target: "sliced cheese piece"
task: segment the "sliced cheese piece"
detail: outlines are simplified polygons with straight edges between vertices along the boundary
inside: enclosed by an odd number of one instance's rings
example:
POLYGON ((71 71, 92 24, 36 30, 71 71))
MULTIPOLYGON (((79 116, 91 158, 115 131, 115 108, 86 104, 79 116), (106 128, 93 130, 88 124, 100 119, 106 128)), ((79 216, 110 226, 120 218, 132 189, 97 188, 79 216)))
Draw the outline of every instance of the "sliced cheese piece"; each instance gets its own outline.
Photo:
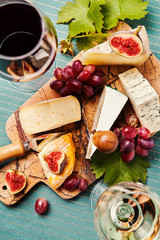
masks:
POLYGON ((81 119, 81 109, 80 104, 76 97, 72 96, 66 96, 68 97, 58 98, 46 101, 27 107, 21 108, 19 114, 20 120, 22 127, 27 134, 33 134, 53 129, 60 127, 64 125, 78 121, 81 119))
POLYGON ((121 83, 126 92, 129 96, 132 103, 135 103, 139 105, 149 101, 152 99, 155 99, 155 101, 159 102, 159 97, 155 90, 150 84, 138 70, 137 68, 133 68, 129 70, 122 73, 118 75, 121 81, 121 83))
POLYGON ((70 176, 73 171, 75 163, 75 149, 74 144, 72 138, 72 134, 70 133, 63 135, 58 138, 55 139, 48 143, 38 155, 44 171, 46 176, 48 179, 50 184, 53 189, 56 189, 61 186, 67 177, 70 176), (61 173, 59 174, 55 174, 50 171, 47 166, 44 159, 44 155, 52 151, 56 150, 58 149, 64 152, 65 154, 65 164, 63 169, 61 173))
MULTIPOLYGON (((105 86, 103 90, 100 98, 98 107, 96 112, 95 119, 93 124, 92 131, 96 130, 97 131, 109 130, 110 129, 117 118, 128 99, 128 97, 120 92, 110 87, 105 86)), ((89 159, 91 158, 96 149, 95 145, 93 145, 92 139, 93 135, 91 134, 87 150, 86 158, 89 159)))
POLYGON ((151 133, 152 133, 156 132, 160 130, 160 104, 155 103, 154 101, 150 101, 150 102, 143 104, 139 106, 138 107, 136 113, 141 123, 141 125, 149 129, 151 133))
POLYGON ((143 45, 143 52, 139 56, 132 58, 124 57, 119 54, 115 53, 112 49, 109 44, 109 41, 107 41, 90 49, 83 53, 81 60, 83 65, 91 64, 100 65, 127 65, 138 66, 144 63, 148 58, 150 54, 150 51, 149 42, 146 30, 144 26, 143 26, 139 33, 139 35, 142 41, 143 45))
POLYGON ((41 142, 40 143, 37 148, 37 152, 41 152, 44 147, 52 140, 64 134, 64 132, 59 132, 51 134, 47 137, 41 142))
POLYGON ((141 124, 143 126, 149 129, 151 133, 153 133, 159 130, 160 130, 160 111, 159 96, 153 87, 149 84, 148 80, 144 78, 140 72, 135 68, 134 68, 118 75, 121 83, 132 104, 137 116, 138 117, 141 124), (133 83, 136 82, 136 84, 133 83))

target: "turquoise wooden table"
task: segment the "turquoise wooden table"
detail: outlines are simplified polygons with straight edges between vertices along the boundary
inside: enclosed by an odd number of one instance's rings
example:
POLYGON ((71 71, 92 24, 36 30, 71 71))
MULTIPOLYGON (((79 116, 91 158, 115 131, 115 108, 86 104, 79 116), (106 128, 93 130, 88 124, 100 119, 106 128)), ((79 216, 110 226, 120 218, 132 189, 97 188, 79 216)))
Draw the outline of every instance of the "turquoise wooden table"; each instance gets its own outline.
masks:
MULTIPOLYGON (((52 190, 48 187, 42 184, 40 184, 33 189, 16 205, 9 207, 0 202, 0 239, 7 240, 28 240, 37 239, 50 240, 48 239, 57 240, 67 239, 72 240, 84 240, 99 239, 94 228, 93 216, 90 207, 90 193, 95 183, 88 187, 87 191, 82 193, 75 198, 67 201, 62 199, 52 190), (37 198, 44 197, 49 201, 49 212, 43 216, 37 215, 34 210, 34 205, 37 198)), ((18 91, 7 81, 0 78, 0 147, 1 147, 10 143, 5 130, 6 121, 15 110, 24 103, 27 99, 31 97, 33 93, 26 93, 18 91)), ((125 21, 133 27, 133 28, 139 24, 146 26, 150 42, 150 47, 154 55, 160 60, 160 0, 150 0, 148 7, 149 14, 147 14, 145 19, 138 21, 125 21)), ((32 0, 32 2, 47 14, 53 22, 57 31, 59 42, 67 37, 67 25, 56 25, 58 11, 65 4, 66 0, 32 0)), ((149 159, 151 166, 149 170, 148 177, 146 184, 152 187, 152 189, 160 195, 160 132, 153 137, 156 143, 155 147, 151 152, 149 159)), ((56 59, 56 66, 63 67, 71 60, 71 56, 58 53, 56 59)), ((53 75, 53 66, 48 73, 48 77, 53 75)), ((75 48, 75 54, 79 53, 77 51, 75 41, 73 41, 75 48)), ((0 167, 4 166, 3 162, 0 167)))

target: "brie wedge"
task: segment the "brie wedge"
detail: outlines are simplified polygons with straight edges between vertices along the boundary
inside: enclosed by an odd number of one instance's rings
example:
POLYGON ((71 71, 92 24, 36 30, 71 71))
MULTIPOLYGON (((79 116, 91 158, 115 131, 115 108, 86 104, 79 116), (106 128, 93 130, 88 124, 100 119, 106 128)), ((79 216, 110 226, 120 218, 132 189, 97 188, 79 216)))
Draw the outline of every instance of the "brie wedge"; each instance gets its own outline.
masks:
MULTIPOLYGON (((101 96, 99 100, 99 104, 96 112, 94 122, 92 127, 92 131, 96 130, 97 131, 103 131, 108 130, 110 129, 117 118, 128 99, 128 97, 120 92, 110 87, 105 86, 102 92, 101 96)), ((93 134, 91 134, 87 150, 86 158, 89 159, 90 159, 94 152, 95 152, 96 148, 93 144, 92 140, 93 134)))

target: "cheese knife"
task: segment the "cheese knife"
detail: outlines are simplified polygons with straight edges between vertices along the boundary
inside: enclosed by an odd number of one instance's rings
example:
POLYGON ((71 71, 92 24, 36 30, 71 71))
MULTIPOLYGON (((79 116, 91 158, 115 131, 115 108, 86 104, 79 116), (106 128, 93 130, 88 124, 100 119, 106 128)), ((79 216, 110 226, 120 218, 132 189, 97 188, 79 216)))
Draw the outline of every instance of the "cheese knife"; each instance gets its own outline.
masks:
POLYGON ((40 152, 45 145, 50 141, 59 136, 63 134, 62 132, 60 133, 54 133, 44 134, 40 136, 34 138, 25 142, 17 141, 13 143, 6 146, 0 148, 0 162, 2 162, 8 159, 16 157, 22 156, 27 152, 31 150, 38 152, 40 152), (41 143, 39 142, 43 140, 46 139, 46 141, 43 141, 43 144, 39 144, 41 143))

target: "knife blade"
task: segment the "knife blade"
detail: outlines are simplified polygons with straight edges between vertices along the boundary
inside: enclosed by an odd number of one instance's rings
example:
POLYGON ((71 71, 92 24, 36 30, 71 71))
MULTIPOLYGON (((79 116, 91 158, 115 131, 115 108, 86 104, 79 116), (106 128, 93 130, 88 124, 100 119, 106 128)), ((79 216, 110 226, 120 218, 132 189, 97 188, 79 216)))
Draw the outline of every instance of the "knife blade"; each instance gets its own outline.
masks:
POLYGON ((64 134, 61 132, 57 133, 54 133, 44 134, 40 136, 36 137, 25 142, 17 141, 16 142, 0 148, 0 162, 2 162, 8 159, 16 157, 22 156, 27 152, 31 150, 38 152, 42 150, 42 149, 47 143, 60 135, 64 134), (43 145, 37 143, 40 143, 40 141, 44 140, 45 138, 46 140, 47 141, 43 141, 43 145))

